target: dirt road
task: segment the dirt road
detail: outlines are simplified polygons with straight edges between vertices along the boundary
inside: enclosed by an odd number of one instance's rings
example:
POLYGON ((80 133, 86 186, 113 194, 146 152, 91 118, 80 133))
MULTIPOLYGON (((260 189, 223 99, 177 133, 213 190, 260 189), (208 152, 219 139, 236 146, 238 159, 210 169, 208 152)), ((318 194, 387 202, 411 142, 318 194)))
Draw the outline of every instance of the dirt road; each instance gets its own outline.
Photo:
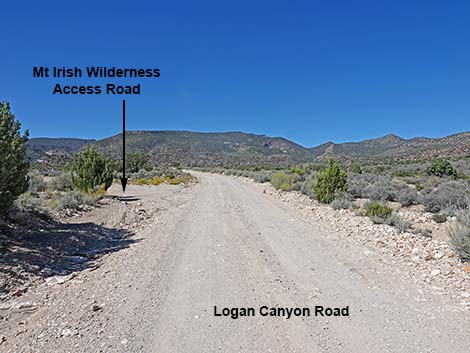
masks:
POLYGON ((5 333, 6 340, 0 347, 8 352, 315 352, 468 352, 470 345, 470 322, 467 314, 430 289, 418 288, 408 280, 401 268, 381 260, 382 255, 347 244, 316 224, 301 218, 292 208, 261 192, 249 182, 219 175, 196 174, 200 182, 188 188, 163 185, 158 187, 129 187, 128 194, 140 199, 123 205, 119 204, 112 209, 98 209, 88 219, 114 227, 130 214, 141 208, 145 209, 149 218, 136 232, 134 245, 103 258, 101 267, 93 271, 84 271, 72 280, 60 286, 44 286, 31 293, 29 299, 39 307, 34 313, 18 313, 0 326, 5 333), (261 316, 260 307, 277 308, 311 308, 311 316, 261 316), (214 306, 220 314, 224 308, 253 308, 255 315, 234 319, 229 316, 214 316, 214 306), (349 309, 349 316, 315 316, 315 306, 349 309))

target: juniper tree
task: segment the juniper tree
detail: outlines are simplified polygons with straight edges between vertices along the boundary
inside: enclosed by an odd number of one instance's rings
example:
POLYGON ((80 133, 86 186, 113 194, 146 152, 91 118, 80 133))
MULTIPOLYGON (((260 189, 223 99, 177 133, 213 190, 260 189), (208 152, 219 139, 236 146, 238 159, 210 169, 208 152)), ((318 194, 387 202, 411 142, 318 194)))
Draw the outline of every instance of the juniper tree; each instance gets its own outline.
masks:
POLYGON ((86 192, 90 192, 94 191, 96 187, 102 188, 106 190, 111 186, 113 180, 112 165, 111 161, 103 155, 98 153, 93 146, 87 146, 83 152, 77 154, 72 162, 71 172, 73 185, 79 190, 86 192))
POLYGON ((131 173, 136 173, 143 169, 151 169, 150 161, 150 157, 146 154, 141 151, 135 151, 131 152, 126 153, 126 170, 131 173))
POLYGON ((22 136, 20 131, 21 125, 19 121, 15 120, 15 116, 10 112, 10 104, 7 102, 0 102, 0 213, 4 213, 7 209, 11 207, 15 199, 27 190, 29 185, 27 173, 29 169, 29 164, 25 157, 25 144, 28 139, 28 130, 22 136))
POLYGON ((341 191, 347 191, 348 188, 346 172, 338 166, 338 161, 330 160, 327 168, 320 171, 317 176, 317 179, 314 186, 314 192, 315 196, 320 202, 325 203, 330 203, 334 199, 336 194, 341 191))

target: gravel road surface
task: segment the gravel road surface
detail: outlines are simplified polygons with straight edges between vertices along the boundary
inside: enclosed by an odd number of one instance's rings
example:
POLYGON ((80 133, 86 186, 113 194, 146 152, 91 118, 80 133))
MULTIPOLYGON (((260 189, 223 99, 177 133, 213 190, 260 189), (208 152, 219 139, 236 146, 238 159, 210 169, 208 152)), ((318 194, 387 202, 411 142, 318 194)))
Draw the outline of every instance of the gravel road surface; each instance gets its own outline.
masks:
MULTIPOLYGON (((343 352, 470 352, 470 322, 467 314, 430 289, 419 288, 407 278, 401 268, 380 260, 381 256, 341 240, 310 220, 304 219, 288 205, 262 192, 247 181, 225 176, 196 173, 199 183, 188 187, 162 185, 155 187, 130 185, 126 194, 135 197, 135 201, 119 202, 93 211, 76 222, 95 222, 110 227, 126 227, 135 232, 135 242, 127 248, 105 256, 97 269, 83 271, 66 283, 50 286, 45 285, 33 290, 24 297, 35 310, 9 310, 0 326, 5 341, 0 345, 1 352, 343 352), (315 316, 316 307, 331 308, 348 316, 315 316), (290 309, 306 308, 310 315, 295 316, 290 309), (230 316, 215 316, 215 306, 218 313, 230 312, 230 316), (272 311, 280 316, 261 316, 272 311), (134 218, 138 213, 145 213, 145 218, 134 218), (281 315, 291 311, 291 317, 281 315), (252 312, 251 316, 239 315, 252 312)), ((114 186, 111 192, 119 194, 118 188, 114 186)))

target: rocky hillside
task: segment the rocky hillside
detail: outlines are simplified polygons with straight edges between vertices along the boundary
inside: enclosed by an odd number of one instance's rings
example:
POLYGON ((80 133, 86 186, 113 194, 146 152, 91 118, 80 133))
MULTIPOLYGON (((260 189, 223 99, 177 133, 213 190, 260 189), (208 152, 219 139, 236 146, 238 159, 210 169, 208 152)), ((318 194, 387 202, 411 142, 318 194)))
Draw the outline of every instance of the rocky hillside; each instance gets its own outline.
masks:
POLYGON ((96 140, 89 140, 74 138, 31 138, 26 145, 27 158, 38 166, 45 170, 52 170, 61 167, 71 159, 72 154, 78 151, 88 143, 91 143, 96 140))
POLYGON ((417 160, 426 160, 439 157, 452 158, 464 157, 470 155, 470 132, 465 132, 441 138, 430 138, 420 137, 409 139, 403 139, 395 135, 390 134, 380 138, 357 142, 337 144, 331 143, 322 145, 325 146, 314 158, 319 159, 325 159, 330 157, 334 157, 343 160, 378 160, 382 159, 417 160))
MULTIPOLYGON (((354 142, 337 144, 330 142, 311 148, 306 148, 284 138, 238 132, 216 133, 204 133, 181 131, 130 131, 126 134, 128 151, 141 150, 149 154, 155 162, 161 165, 169 165, 177 163, 188 167, 201 166, 255 165, 270 165, 283 166, 303 162, 326 159, 332 157, 342 160, 380 160, 384 159, 423 160, 439 157, 456 158, 470 155, 470 131, 441 138, 430 138, 420 137, 406 140, 392 134, 380 138, 354 142)), ((90 143, 94 144, 99 150, 116 159, 120 159, 122 146, 122 136, 119 134, 102 140, 56 139, 35 138, 28 141, 28 155, 31 160, 53 165, 65 161, 74 153, 90 143)))

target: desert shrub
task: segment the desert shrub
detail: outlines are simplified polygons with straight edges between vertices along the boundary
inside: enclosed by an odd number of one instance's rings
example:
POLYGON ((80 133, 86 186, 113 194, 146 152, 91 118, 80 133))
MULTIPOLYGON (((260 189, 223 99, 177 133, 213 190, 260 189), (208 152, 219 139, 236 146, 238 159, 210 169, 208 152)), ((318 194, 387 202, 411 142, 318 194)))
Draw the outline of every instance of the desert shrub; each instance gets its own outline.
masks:
POLYGON ((193 178, 190 174, 184 173, 183 174, 175 178, 170 179, 168 180, 168 184, 173 185, 185 184, 191 181, 193 178))
MULTIPOLYGON (((132 179, 149 179, 155 176, 156 175, 154 170, 150 171, 144 169, 140 169, 138 172, 132 173, 128 176, 132 179)), ((160 173, 158 172, 157 174, 159 175, 160 173)))
POLYGON ((330 204, 331 207, 336 210, 345 209, 350 209, 353 205, 354 204, 350 201, 343 199, 334 199, 330 204))
POLYGON ((369 217, 377 217, 383 219, 387 218, 391 215, 393 210, 389 207, 381 203, 377 202, 369 202, 365 204, 366 214, 369 217))
POLYGON ((68 191, 72 189, 73 187, 72 177, 70 172, 65 171, 52 178, 53 179, 49 182, 49 186, 52 190, 63 191, 68 191))
POLYGON ((103 155, 99 154, 92 146, 88 146, 84 151, 76 155, 72 163, 72 180, 74 185, 79 191, 90 192, 97 186, 103 187, 106 191, 111 185, 113 180, 112 167, 111 161, 103 155))
POLYGON ((387 176, 378 176, 374 178, 371 184, 370 184, 364 189, 363 194, 366 198, 368 198, 374 201, 395 201, 397 197, 397 192, 400 187, 393 181, 391 177, 387 176))
POLYGON ((419 228, 415 230, 415 234, 422 236, 426 238, 431 238, 432 236, 432 230, 431 230, 427 228, 419 228))
POLYGON ((343 191, 347 191, 348 188, 346 172, 340 168, 337 162, 333 160, 330 160, 327 168, 323 169, 318 173, 316 181, 314 185, 314 192, 315 196, 320 202, 324 203, 328 203, 332 202, 338 192, 343 191))
POLYGON ((410 206, 417 203, 419 197, 418 192, 414 189, 406 186, 396 191, 396 200, 404 207, 410 206))
POLYGON ((424 176, 420 178, 419 178, 417 183, 415 185, 417 190, 424 194, 430 193, 432 191, 441 183, 443 182, 442 178, 441 178, 434 176, 424 176))
POLYGON ((360 165, 356 163, 352 163, 349 169, 349 171, 352 173, 358 174, 362 174, 362 169, 360 165))
POLYGON ((314 198, 314 194, 313 190, 315 183, 315 181, 312 177, 308 178, 303 182, 302 183, 300 190, 301 193, 311 198, 314 198))
POLYGON ((21 125, 19 121, 16 121, 14 116, 11 112, 9 103, 5 102, 0 102, 0 213, 4 212, 12 206, 16 198, 28 190, 28 174, 29 165, 25 158, 25 149, 24 145, 28 139, 28 130, 22 136, 20 132, 21 125))
POLYGON ((138 178, 136 179, 132 179, 133 183, 137 184, 138 185, 148 185, 150 183, 150 179, 144 178, 138 178))
POLYGON ((397 177, 413 177, 415 174, 416 173, 410 170, 402 169, 400 169, 392 172, 392 176, 397 177))
POLYGON ((270 182, 271 180, 271 173, 269 172, 256 172, 253 178, 256 182, 263 183, 270 182))
POLYGON ((39 198, 35 196, 30 192, 26 192, 19 196, 14 202, 15 206, 22 210, 36 210, 41 209, 41 203, 39 198))
POLYGON ((332 208, 337 210, 342 209, 348 209, 352 207, 353 207, 353 202, 352 202, 354 198, 349 194, 345 192, 340 192, 336 194, 335 199, 329 204, 332 208))
POLYGON ((467 182, 461 181, 454 181, 450 180, 439 184, 438 187, 428 194, 423 196, 422 201, 426 211, 435 213, 446 210, 458 210, 467 208, 470 204, 470 188, 467 182))
POLYGON ((363 174, 362 175, 356 174, 349 174, 348 177, 347 181, 348 185, 348 192, 356 198, 361 198, 365 197, 365 192, 366 188, 370 185, 371 181, 373 178, 370 176, 363 174))
POLYGON ((151 178, 148 183, 155 186, 159 185, 167 180, 172 179, 172 177, 156 177, 158 176, 151 178))
POLYGON ((470 261, 470 209, 466 209, 457 216, 457 223, 449 228, 449 241, 451 247, 454 251, 462 260, 466 261, 470 261))
POLYGON ((295 166, 290 169, 290 172, 298 175, 303 176, 306 172, 302 167, 298 166, 295 166))
POLYGON ((349 192, 344 191, 340 191, 335 195, 335 199, 341 199, 346 200, 351 202, 354 201, 354 196, 349 193, 349 192))
POLYGON ((301 190, 303 183, 303 181, 299 180, 292 182, 292 190, 299 191, 301 190))
POLYGON ((407 184, 416 185, 420 183, 420 177, 412 176, 408 176, 410 177, 402 177, 402 180, 407 184))
POLYGON ((45 189, 47 188, 47 184, 44 179, 43 175, 36 169, 32 169, 28 174, 29 182, 29 191, 35 193, 41 192, 46 190, 45 189))
POLYGON ((383 174, 385 171, 385 166, 381 165, 376 165, 374 169, 374 173, 378 175, 383 174))
POLYGON ((55 206, 58 210, 69 209, 76 209, 83 205, 90 205, 94 202, 93 198, 86 193, 77 190, 74 190, 63 193, 56 201, 55 206))
POLYGON ((150 158, 149 156, 141 151, 134 151, 126 153, 126 168, 129 173, 136 173, 143 169, 146 170, 151 169, 150 158))
POLYGON ((393 213, 387 217, 383 218, 384 219, 384 223, 394 227, 401 233, 404 232, 410 228, 411 224, 411 223, 407 221, 402 219, 398 214, 394 213, 393 213))
POLYGON ((294 185, 290 183, 286 182, 281 184, 279 190, 284 191, 290 191, 294 189, 294 185))
POLYGON ((437 176, 439 177, 443 177, 448 176, 456 178, 457 176, 457 171, 452 165, 450 162, 444 159, 436 159, 435 161, 434 159, 426 169, 426 173, 429 175, 437 176))
POLYGON ((437 223, 445 223, 447 220, 447 215, 445 214, 435 214, 432 216, 432 220, 437 223))
POLYGON ((287 191, 292 190, 292 175, 288 174, 284 172, 277 172, 275 173, 274 173, 271 179, 271 183, 275 188, 283 191, 287 191))

